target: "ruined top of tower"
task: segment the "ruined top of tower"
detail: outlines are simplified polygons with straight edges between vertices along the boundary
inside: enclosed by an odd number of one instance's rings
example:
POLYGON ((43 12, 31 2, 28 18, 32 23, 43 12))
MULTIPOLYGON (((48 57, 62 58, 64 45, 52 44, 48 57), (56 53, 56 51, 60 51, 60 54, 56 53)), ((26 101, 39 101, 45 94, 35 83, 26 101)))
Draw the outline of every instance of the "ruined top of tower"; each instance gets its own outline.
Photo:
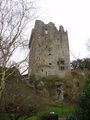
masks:
POLYGON ((68 36, 67 31, 64 31, 64 27, 62 26, 59 27, 59 31, 56 27, 54 23, 50 22, 47 24, 43 24, 45 23, 39 20, 36 20, 34 28, 32 31, 32 32, 29 44, 30 51, 29 64, 29 76, 35 76, 36 78, 49 76, 50 75, 56 75, 62 77, 66 76, 65 75, 70 73, 70 58, 69 51, 68 36))

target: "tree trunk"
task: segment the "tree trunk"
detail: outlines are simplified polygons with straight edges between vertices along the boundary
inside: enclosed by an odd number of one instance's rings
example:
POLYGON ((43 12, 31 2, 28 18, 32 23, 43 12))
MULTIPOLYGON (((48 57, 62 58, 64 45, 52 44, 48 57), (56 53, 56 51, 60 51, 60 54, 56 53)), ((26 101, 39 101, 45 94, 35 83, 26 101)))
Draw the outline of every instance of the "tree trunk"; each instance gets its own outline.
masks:
POLYGON ((2 74, 1 82, 0 87, 0 99, 1 99, 3 91, 4 91, 5 87, 5 71, 3 71, 2 74))

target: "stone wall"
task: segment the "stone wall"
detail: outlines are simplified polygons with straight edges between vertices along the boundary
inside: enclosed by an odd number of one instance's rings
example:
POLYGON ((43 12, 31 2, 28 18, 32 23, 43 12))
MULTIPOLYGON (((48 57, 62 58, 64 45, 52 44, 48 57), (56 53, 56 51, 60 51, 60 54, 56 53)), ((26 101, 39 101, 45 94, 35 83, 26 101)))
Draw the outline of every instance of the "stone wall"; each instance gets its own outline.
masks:
POLYGON ((29 76, 33 76, 33 75, 37 78, 39 77, 43 77, 51 75, 56 75, 62 77, 63 77, 67 74, 70 73, 70 60, 69 49, 68 38, 68 34, 66 30, 65 32, 63 26, 60 26, 59 31, 52 22, 45 24, 41 21, 40 20, 36 20, 35 26, 33 30, 32 31, 31 37, 29 45, 30 50, 29 65, 29 76))

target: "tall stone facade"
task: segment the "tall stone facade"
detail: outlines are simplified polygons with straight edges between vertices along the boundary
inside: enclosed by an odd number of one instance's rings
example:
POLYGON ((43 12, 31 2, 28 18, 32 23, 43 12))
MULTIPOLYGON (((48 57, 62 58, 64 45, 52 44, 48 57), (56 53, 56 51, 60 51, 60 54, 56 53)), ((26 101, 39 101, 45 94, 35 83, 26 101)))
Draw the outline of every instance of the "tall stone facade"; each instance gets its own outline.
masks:
POLYGON ((59 29, 59 31, 52 22, 45 24, 41 21, 40 20, 36 20, 34 29, 32 31, 29 46, 30 50, 29 65, 29 76, 35 76, 37 78, 42 77, 46 77, 50 75, 56 75, 60 77, 64 77, 66 75, 70 73, 70 60, 69 49, 68 38, 68 34, 66 30, 65 32, 63 26, 60 26, 59 29))

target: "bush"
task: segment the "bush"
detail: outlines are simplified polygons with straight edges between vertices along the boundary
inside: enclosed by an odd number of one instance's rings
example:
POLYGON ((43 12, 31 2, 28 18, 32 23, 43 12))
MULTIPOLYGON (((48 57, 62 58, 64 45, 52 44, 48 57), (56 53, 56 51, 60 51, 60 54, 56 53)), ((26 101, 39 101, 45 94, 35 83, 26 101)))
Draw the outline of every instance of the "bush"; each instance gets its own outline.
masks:
POLYGON ((77 104, 77 109, 76 114, 79 119, 80 120, 90 120, 90 75, 88 75, 86 79, 86 85, 84 90, 82 94, 79 99, 78 103, 77 104))
POLYGON ((78 120, 77 116, 74 114, 69 116, 65 119, 68 120, 78 120))

